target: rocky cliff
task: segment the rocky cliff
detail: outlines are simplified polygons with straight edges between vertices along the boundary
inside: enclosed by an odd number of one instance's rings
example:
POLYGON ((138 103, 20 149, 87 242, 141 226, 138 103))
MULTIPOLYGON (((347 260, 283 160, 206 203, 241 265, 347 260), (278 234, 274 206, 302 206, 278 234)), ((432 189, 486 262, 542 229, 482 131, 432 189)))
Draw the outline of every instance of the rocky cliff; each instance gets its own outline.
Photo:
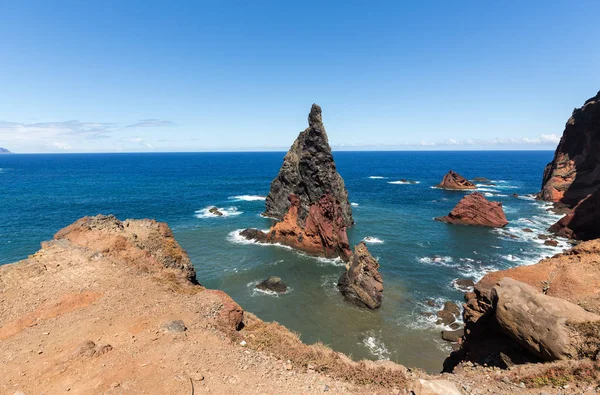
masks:
POLYGON ((490 227, 504 227, 508 222, 503 211, 501 202, 492 202, 487 200, 482 193, 475 192, 462 198, 454 208, 447 216, 434 218, 435 220, 452 224, 468 225, 490 227))
POLYGON ((337 171, 322 118, 321 108, 314 103, 308 117, 309 128, 300 133, 284 158, 283 164, 276 178, 272 181, 270 191, 266 199, 266 210, 264 215, 281 220, 290 208, 289 196, 294 195, 299 199, 298 216, 299 223, 302 226, 312 205, 318 202, 322 196, 327 194, 337 201, 340 207, 345 226, 351 226, 354 222, 346 188, 343 180, 337 171))
MULTIPOLYGON (((521 388, 518 381, 546 377, 542 367, 535 365, 518 366, 507 372, 491 371, 487 368, 470 368, 453 375, 428 375, 416 369, 409 369, 389 361, 356 361, 321 344, 305 345, 296 335, 277 323, 266 323, 246 311, 222 291, 207 289, 199 285, 187 254, 177 243, 167 225, 150 220, 118 220, 111 216, 85 217, 57 233, 54 240, 44 243, 39 251, 21 262, 0 266, 0 371, 0 392, 12 394, 63 393, 152 393, 179 394, 210 393, 283 394, 311 393, 386 394, 392 393, 447 394, 491 392, 504 395, 519 393, 539 394, 540 386, 534 380, 535 388, 521 388)), ((565 383, 578 380, 588 386, 598 380, 597 374, 588 365, 569 363, 553 367, 569 374, 565 383)))
POLYGON ((520 363, 568 359, 595 358, 600 356, 600 286, 597 281, 600 276, 598 261, 600 250, 600 239, 579 244, 568 251, 530 266, 521 266, 488 274, 475 285, 474 291, 466 294, 464 308, 465 335, 461 350, 446 361, 446 369, 450 370, 457 361, 462 360, 502 367, 520 363))
POLYGON ((304 221, 300 221, 300 214, 303 206, 301 200, 295 195, 289 195, 290 207, 280 222, 275 223, 267 233, 254 229, 247 229, 241 232, 242 237, 264 243, 279 243, 305 252, 311 255, 332 258, 339 257, 346 262, 350 259, 351 253, 341 207, 336 199, 331 194, 325 194, 317 201, 311 205, 304 221))
POLYGON ((383 291, 383 280, 378 270, 379 264, 371 255, 365 243, 361 241, 355 248, 351 260, 347 265, 347 269, 340 278, 338 282, 338 287, 345 299, 354 304, 361 307, 366 307, 370 309, 375 309, 381 306, 383 291))
POLYGON ((600 91, 596 96, 587 100, 581 108, 575 109, 567 122, 560 142, 555 152, 554 159, 545 168, 540 198, 547 201, 560 202, 572 207, 600 187, 600 91))

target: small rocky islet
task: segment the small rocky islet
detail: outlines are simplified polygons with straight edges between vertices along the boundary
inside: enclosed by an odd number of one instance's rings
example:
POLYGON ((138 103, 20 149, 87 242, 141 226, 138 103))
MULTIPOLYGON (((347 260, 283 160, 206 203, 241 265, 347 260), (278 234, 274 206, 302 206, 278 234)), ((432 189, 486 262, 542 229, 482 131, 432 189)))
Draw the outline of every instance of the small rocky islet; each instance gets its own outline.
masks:
MULTIPOLYGON (((597 388, 600 353, 600 292, 598 288, 600 248, 598 210, 600 191, 600 152, 593 149, 600 138, 600 93, 572 113, 552 162, 546 167, 539 199, 553 203, 567 215, 549 229, 557 235, 577 240, 575 247, 535 264, 489 273, 476 283, 457 278, 455 285, 467 291, 462 309, 452 302, 431 306, 439 309, 433 318, 446 327, 440 337, 455 344, 455 350, 444 362, 445 375, 430 375, 391 363, 379 364, 358 363, 321 345, 309 346, 279 324, 266 323, 244 310, 224 292, 203 288, 188 257, 175 240, 168 225, 148 220, 120 221, 111 216, 85 217, 57 233, 41 250, 24 261, 0 267, 0 282, 5 300, 14 300, 1 311, 0 340, 11 361, 29 360, 26 374, 14 363, 5 366, 4 373, 18 393, 23 385, 35 393, 68 391, 57 377, 64 374, 76 378, 85 372, 81 387, 91 392, 122 388, 143 391, 179 392, 181 383, 190 384, 223 379, 197 365, 199 344, 208 349, 213 365, 229 376, 252 381, 259 370, 272 373, 276 369, 326 382, 322 388, 341 390, 349 380, 356 386, 368 385, 374 392, 391 390, 379 377, 393 381, 393 393, 447 394, 491 392, 504 394, 559 389, 563 393, 593 393, 597 388), (176 380, 165 380, 163 369, 178 360, 176 380), (128 366, 137 366, 134 382, 122 377, 128 366), (164 366, 152 367, 153 351, 165 359, 164 366), (102 378, 109 373, 120 377, 112 384, 102 378), (243 365, 240 369, 230 363, 233 357, 243 365), (29 350, 30 344, 39 344, 37 353, 29 350), (52 346, 43 347, 46 335, 52 346), (110 334, 110 345, 102 334, 110 334), (350 370, 356 379, 347 379, 350 370)), ((277 219, 268 232, 248 228, 241 234, 260 243, 282 243, 311 255, 339 258, 347 263, 337 284, 342 297, 354 305, 374 310, 385 304, 379 262, 371 256, 364 242, 351 249, 346 231, 354 222, 347 192, 332 157, 319 106, 312 105, 308 127, 293 144, 266 200, 266 215, 277 219)), ((448 223, 490 227, 506 226, 502 205, 476 192, 467 194, 443 220, 448 223)), ((437 187, 449 190, 477 190, 477 186, 451 170, 437 187)), ((282 294, 288 290, 282 279, 270 276, 255 287, 282 294)), ((538 238, 555 246, 556 240, 541 234, 538 238)), ((274 393, 282 389, 279 382, 272 383, 274 393)), ((485 185, 489 181, 472 179, 485 185)))

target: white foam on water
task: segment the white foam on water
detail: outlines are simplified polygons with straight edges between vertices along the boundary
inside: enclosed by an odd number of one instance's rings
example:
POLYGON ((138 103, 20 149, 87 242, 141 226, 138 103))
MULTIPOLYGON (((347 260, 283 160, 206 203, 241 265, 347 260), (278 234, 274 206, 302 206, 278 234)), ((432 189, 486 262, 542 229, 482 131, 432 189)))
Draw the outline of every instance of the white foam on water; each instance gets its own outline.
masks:
MULTIPOLYGON (((332 258, 318 257, 306 254, 291 247, 280 243, 261 243, 257 241, 252 239, 248 239, 241 235, 241 232, 245 229, 238 229, 228 233, 227 240, 232 243, 246 245, 255 245, 265 247, 275 247, 287 249, 292 251, 296 254, 305 257, 311 258, 315 260, 321 264, 325 264, 330 265, 341 267, 345 267, 345 263, 340 257, 332 258)), ((268 228, 267 230, 263 230, 263 232, 268 232, 268 228)))
POLYGON ((467 286, 461 286, 457 284, 457 281, 461 279, 458 278, 456 278, 452 280, 451 284, 453 288, 461 292, 473 292, 474 288, 473 286, 465 287, 467 286))
POLYGON ((336 266, 340 267, 344 267, 347 265, 346 264, 342 259, 338 257, 334 258, 316 257, 310 256, 297 251, 296 252, 300 255, 307 256, 315 259, 319 262, 324 264, 336 266))
MULTIPOLYGON (((399 323, 410 329, 422 331, 427 329, 444 330, 453 330, 449 325, 437 324, 438 319, 437 312, 441 311, 445 302, 450 301, 446 298, 438 297, 427 297, 422 301, 416 301, 414 310, 407 316, 399 318, 399 323), (428 299, 435 301, 433 307, 424 301, 428 299)), ((461 311, 459 315, 453 323, 457 323, 463 326, 462 317, 462 301, 451 301, 457 304, 461 311)))
POLYGON ((388 177, 378 176, 370 176, 367 178, 372 179, 384 179, 388 177))
POLYGON ((389 360, 390 356, 390 353, 383 341, 375 335, 374 331, 370 331, 363 333, 364 339, 363 337, 362 343, 369 351, 369 352, 379 360, 389 360))
POLYGON ((365 243, 374 244, 383 244, 384 242, 384 241, 380 239, 375 237, 368 236, 363 239, 363 240, 365 243))
POLYGON ((227 199, 238 201, 262 201, 266 200, 266 196, 252 195, 240 195, 236 196, 232 196, 227 199))
POLYGON ((357 207, 360 205, 357 203, 353 202, 349 203, 352 205, 350 206, 357 207))
POLYGON ((430 265, 439 265, 449 267, 455 267, 458 265, 451 264, 449 264, 453 262, 453 258, 449 256, 427 256, 425 257, 416 258, 418 262, 430 265))
POLYGON ((388 182, 388 184, 401 185, 407 185, 416 184, 420 184, 420 181, 413 181, 397 180, 399 181, 394 181, 388 182))
POLYGON ((477 191, 482 192, 499 193, 500 191, 496 189, 490 187, 484 186, 479 187, 478 185, 477 190, 477 191))
POLYGON ((236 244, 253 245, 263 246, 268 247, 273 246, 293 250, 293 248, 279 243, 261 243, 257 241, 252 239, 248 239, 241 235, 241 233, 245 229, 238 229, 228 233, 227 239, 228 241, 236 244))
POLYGON ((195 217, 200 219, 209 218, 225 218, 233 216, 237 216, 242 214, 244 212, 238 211, 237 207, 233 207, 221 208, 217 207, 217 210, 222 213, 222 216, 217 215, 210 212, 210 209, 216 206, 208 206, 200 210, 195 211, 195 217))

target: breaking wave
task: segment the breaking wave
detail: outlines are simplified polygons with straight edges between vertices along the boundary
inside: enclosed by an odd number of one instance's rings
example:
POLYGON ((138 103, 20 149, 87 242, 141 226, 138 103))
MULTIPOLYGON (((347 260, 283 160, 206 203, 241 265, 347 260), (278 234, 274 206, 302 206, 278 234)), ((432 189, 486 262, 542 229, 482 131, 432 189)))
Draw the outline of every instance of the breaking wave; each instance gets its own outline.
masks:
POLYGON ((232 216, 236 216, 244 213, 238 210, 237 207, 217 208, 217 210, 223 215, 219 216, 218 214, 212 213, 209 211, 216 206, 209 206, 195 212, 195 218, 224 218, 232 216))

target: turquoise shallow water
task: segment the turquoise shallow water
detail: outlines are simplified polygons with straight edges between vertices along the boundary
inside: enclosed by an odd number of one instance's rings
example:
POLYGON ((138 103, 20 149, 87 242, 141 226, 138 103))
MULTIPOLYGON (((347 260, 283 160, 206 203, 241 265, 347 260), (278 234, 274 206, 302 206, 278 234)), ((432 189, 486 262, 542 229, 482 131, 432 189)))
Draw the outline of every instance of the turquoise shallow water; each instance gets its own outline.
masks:
POLYGON ((426 299, 462 301, 462 293, 453 287, 453 280, 459 278, 479 279, 485 272, 536 262, 565 248, 564 242, 557 248, 545 246, 534 238, 558 218, 546 211, 547 206, 523 195, 538 192, 544 165, 552 159, 552 151, 533 152, 334 152, 339 173, 344 177, 353 207, 356 225, 348 232, 352 245, 369 236, 375 239, 368 247, 380 261, 385 289, 382 309, 374 312, 361 310, 344 302, 334 285, 344 269, 341 262, 308 257, 286 248, 253 244, 241 241, 235 231, 248 227, 268 228, 271 220, 260 217, 271 181, 278 171, 285 153, 104 154, 100 155, 13 155, 0 157, 0 264, 17 261, 36 251, 41 241, 49 239, 57 230, 86 215, 113 213, 120 218, 152 218, 169 223, 181 245, 189 252, 202 285, 225 290, 245 308, 266 320, 275 320, 295 331, 308 343, 321 341, 356 358, 387 359, 437 372, 450 347, 439 338, 440 327, 421 313, 435 310, 424 303, 426 299), (514 239, 498 230, 449 225, 434 221, 433 217, 447 214, 465 193, 432 189, 451 168, 468 178, 485 177, 494 180, 495 186, 480 186, 489 199, 502 201, 509 221, 506 232, 519 238, 514 239), (290 286, 286 295, 274 296, 254 291, 253 285, 270 275, 278 275, 290 286), (222 208, 227 215, 216 219, 205 210, 210 204, 222 208), (419 181, 415 184, 397 183, 402 179, 419 181), (524 232, 522 228, 531 228, 535 233, 524 232))

